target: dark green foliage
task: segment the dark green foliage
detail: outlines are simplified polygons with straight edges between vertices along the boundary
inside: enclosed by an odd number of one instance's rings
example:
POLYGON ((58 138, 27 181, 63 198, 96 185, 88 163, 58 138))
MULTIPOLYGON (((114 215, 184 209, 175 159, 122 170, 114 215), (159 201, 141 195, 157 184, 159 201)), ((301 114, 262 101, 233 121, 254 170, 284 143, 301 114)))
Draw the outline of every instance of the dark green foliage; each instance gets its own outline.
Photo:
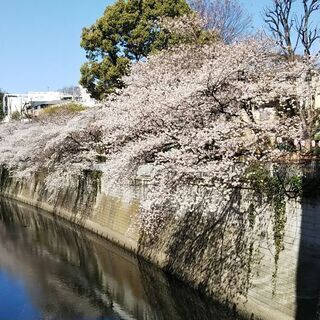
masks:
POLYGON ((5 115, 2 109, 2 105, 0 103, 0 123, 5 117, 5 115))
POLYGON ((258 193, 265 197, 269 200, 273 200, 280 195, 283 197, 293 198, 297 198, 302 196, 303 184, 304 180, 302 175, 297 175, 293 168, 291 168, 285 165, 278 165, 274 164, 272 171, 263 164, 257 163, 249 168, 247 172, 247 181, 250 187, 258 193))
POLYGON ((22 114, 18 111, 16 111, 11 114, 11 119, 16 121, 20 121, 22 117, 22 114))
MULTIPOLYGON (((250 187, 258 196, 261 199, 272 206, 273 212, 272 218, 273 222, 274 257, 275 267, 273 274, 273 290, 275 293, 276 287, 276 280, 278 269, 278 261, 282 250, 284 250, 284 244, 285 228, 287 220, 286 209, 286 202, 287 198, 292 198, 296 199, 302 196, 303 184, 303 177, 290 170, 289 166, 283 165, 278 165, 274 164, 272 168, 268 168, 262 164, 258 163, 257 164, 248 169, 247 175, 248 183, 250 187)), ((253 204, 250 204, 249 209, 249 220, 252 219, 253 204)))
POLYGON ((295 152, 296 150, 296 148, 293 142, 294 141, 285 141, 281 143, 278 143, 276 146, 279 150, 284 151, 291 152, 295 152))
POLYGON ((6 93, 4 92, 0 89, 0 121, 2 121, 4 119, 5 115, 3 111, 3 102, 2 104, 4 94, 6 93))
POLYGON ((91 96, 97 99, 102 99, 115 90, 124 86, 122 76, 130 74, 130 61, 138 61, 145 58, 149 54, 154 51, 163 49, 167 47, 170 40, 170 34, 165 32, 159 28, 158 21, 164 17, 175 17, 182 16, 191 12, 191 10, 185 0, 118 0, 115 4, 107 7, 103 15, 95 24, 88 28, 83 29, 81 45, 86 51, 86 56, 89 61, 82 66, 81 71, 82 76, 80 82, 90 92, 91 96))

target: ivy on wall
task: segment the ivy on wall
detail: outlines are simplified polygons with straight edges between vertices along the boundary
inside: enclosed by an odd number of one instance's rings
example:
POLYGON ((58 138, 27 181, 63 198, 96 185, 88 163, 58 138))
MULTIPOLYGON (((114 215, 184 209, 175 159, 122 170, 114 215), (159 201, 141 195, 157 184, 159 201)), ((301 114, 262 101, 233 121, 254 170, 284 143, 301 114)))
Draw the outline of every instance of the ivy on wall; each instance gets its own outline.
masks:
POLYGON ((285 226, 287 221, 286 204, 288 199, 293 199, 300 200, 303 194, 304 177, 298 168, 290 166, 273 164, 268 166, 260 163, 257 163, 249 168, 246 175, 247 176, 249 188, 254 191, 254 198, 260 201, 250 203, 248 210, 249 223, 251 225, 255 223, 255 206, 266 204, 272 208, 272 213, 274 252, 274 269, 272 278, 273 280, 273 293, 275 293, 278 268, 278 262, 280 254, 284 249, 285 226))

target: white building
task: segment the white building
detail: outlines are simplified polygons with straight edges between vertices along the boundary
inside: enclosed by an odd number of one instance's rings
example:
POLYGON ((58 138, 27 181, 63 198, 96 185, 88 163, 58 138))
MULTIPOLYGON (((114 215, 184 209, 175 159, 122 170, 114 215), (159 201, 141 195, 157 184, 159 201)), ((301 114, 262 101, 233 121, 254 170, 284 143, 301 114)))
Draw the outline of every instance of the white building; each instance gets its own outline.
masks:
POLYGON ((69 101, 75 100, 85 105, 86 106, 91 107, 95 105, 95 100, 91 99, 87 92, 84 88, 80 87, 80 96, 75 96, 63 93, 58 91, 46 92, 30 92, 26 94, 5 94, 3 98, 3 111, 6 116, 6 120, 8 120, 13 116, 11 115, 17 112, 21 114, 40 109, 53 105, 60 104, 69 101))
POLYGON ((52 105, 60 103, 64 101, 72 100, 74 98, 71 96, 66 96, 59 92, 32 92, 25 94, 5 94, 3 98, 3 111, 5 115, 9 118, 11 118, 12 114, 16 112, 21 113, 25 112, 28 110, 34 110, 43 108, 52 105))

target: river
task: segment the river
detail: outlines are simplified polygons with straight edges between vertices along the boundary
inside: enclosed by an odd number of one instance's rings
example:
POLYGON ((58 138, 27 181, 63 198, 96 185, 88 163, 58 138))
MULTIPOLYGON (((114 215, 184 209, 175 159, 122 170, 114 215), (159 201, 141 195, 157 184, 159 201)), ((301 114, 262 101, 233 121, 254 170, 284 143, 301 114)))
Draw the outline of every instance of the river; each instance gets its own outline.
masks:
POLYGON ((232 312, 197 292, 134 255, 95 235, 57 217, 34 208, 12 201, 0 199, 0 319, 21 320, 116 320, 120 319, 129 320, 228 320, 238 319, 232 312))

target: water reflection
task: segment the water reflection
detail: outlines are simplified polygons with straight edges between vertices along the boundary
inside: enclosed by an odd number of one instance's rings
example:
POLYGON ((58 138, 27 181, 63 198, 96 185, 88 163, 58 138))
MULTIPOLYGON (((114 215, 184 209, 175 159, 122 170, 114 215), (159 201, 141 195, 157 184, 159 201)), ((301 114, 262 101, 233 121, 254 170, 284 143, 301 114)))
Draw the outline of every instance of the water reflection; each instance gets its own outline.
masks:
POLYGON ((231 313, 166 275, 162 272, 123 250, 91 234, 78 229, 66 222, 32 208, 13 202, 0 199, 0 319, 55 319, 72 320, 99 319, 103 320, 132 319, 178 320, 235 319, 231 313))

